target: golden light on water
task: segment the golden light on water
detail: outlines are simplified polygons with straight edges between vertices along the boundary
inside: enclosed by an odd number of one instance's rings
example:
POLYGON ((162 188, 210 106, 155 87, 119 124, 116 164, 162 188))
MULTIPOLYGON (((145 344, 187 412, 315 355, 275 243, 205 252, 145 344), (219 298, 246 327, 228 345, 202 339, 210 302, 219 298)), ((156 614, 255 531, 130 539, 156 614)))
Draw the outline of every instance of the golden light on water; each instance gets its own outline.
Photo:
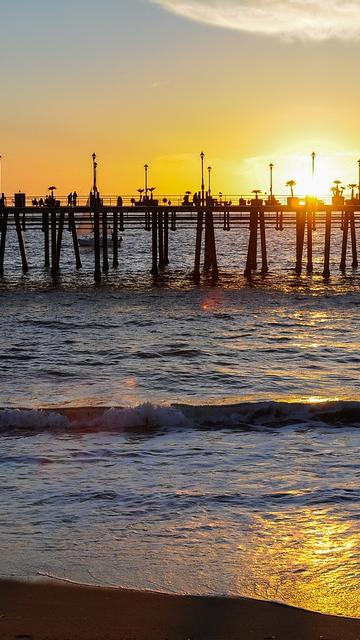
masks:
MULTIPOLYGON (((308 508, 298 512, 286 513, 272 513, 270 518, 256 515, 252 535, 246 542, 242 541, 239 549, 240 557, 246 565, 246 571, 251 572, 250 580, 256 584, 255 592, 248 595, 267 599, 280 601, 299 607, 331 614, 337 614, 358 617, 360 610, 360 595, 358 589, 358 568, 360 540, 360 533, 355 534, 351 524, 342 520, 325 508, 308 508)), ((239 575, 238 582, 239 592, 244 589, 244 576, 239 575)))

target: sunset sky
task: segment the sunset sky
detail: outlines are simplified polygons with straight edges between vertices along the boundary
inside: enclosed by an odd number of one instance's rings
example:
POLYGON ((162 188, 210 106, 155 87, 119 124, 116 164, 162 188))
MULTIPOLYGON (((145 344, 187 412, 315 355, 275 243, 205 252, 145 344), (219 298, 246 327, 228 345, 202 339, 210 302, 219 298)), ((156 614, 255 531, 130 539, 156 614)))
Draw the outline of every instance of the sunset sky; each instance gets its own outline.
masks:
POLYGON ((213 191, 242 194, 254 188, 268 189, 268 162, 274 162, 274 185, 276 193, 286 193, 284 183, 293 177, 301 188, 310 174, 310 153, 316 150, 319 181, 322 190, 337 178, 346 182, 358 182, 357 161, 360 156, 360 87, 358 65, 360 49, 360 3, 351 1, 274 0, 61 0, 0 0, 1 103, 0 138, 3 189, 9 194, 20 189, 33 194, 45 193, 50 183, 57 185, 59 194, 75 189, 86 194, 91 186, 91 152, 96 151, 99 163, 99 188, 105 194, 132 193, 142 185, 144 162, 150 164, 150 181, 159 193, 175 193, 199 188, 199 151, 206 152, 206 165, 213 165, 213 191))

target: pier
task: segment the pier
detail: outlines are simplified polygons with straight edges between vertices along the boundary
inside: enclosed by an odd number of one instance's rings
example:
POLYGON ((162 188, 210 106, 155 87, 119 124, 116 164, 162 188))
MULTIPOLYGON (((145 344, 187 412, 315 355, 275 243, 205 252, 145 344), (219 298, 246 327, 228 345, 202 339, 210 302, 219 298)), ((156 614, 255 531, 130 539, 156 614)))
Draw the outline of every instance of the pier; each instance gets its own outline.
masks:
MULTIPOLYGON (((22 194, 15 194, 13 203, 3 196, 0 199, 0 277, 6 273, 6 252, 9 239, 8 229, 14 228, 23 272, 27 272, 31 266, 28 262, 24 234, 29 228, 38 230, 43 247, 43 266, 49 270, 55 280, 61 272, 61 256, 64 233, 71 233, 74 256, 74 266, 78 269, 83 268, 79 246, 79 229, 85 225, 90 229, 88 240, 93 254, 94 278, 97 283, 110 268, 121 268, 121 254, 120 235, 126 240, 126 229, 145 229, 151 236, 151 251, 149 255, 149 269, 154 276, 171 265, 171 256, 169 252, 169 235, 184 227, 192 231, 194 240, 194 262, 193 277, 195 282, 199 280, 202 272, 209 273, 216 282, 221 267, 218 263, 217 252, 217 239, 221 233, 231 232, 246 235, 248 248, 243 273, 249 279, 257 270, 265 277, 269 270, 268 240, 269 234, 280 233, 286 227, 293 227, 295 240, 294 271, 299 276, 303 270, 313 273, 313 234, 317 227, 324 226, 323 277, 330 278, 331 237, 334 227, 340 228, 342 236, 341 253, 338 257, 339 268, 344 271, 349 264, 353 268, 358 267, 357 229, 360 223, 360 201, 356 198, 348 200, 339 196, 332 198, 328 203, 307 197, 303 202, 297 198, 290 198, 284 203, 274 197, 272 202, 262 200, 259 195, 220 201, 208 196, 202 201, 201 194, 191 204, 187 199, 163 197, 161 201, 150 198, 145 201, 137 201, 132 198, 101 197, 79 198, 76 206, 69 206, 63 198, 50 197, 44 206, 35 205, 22 194)), ((276 262, 281 263, 281 256, 276 256, 276 262)))

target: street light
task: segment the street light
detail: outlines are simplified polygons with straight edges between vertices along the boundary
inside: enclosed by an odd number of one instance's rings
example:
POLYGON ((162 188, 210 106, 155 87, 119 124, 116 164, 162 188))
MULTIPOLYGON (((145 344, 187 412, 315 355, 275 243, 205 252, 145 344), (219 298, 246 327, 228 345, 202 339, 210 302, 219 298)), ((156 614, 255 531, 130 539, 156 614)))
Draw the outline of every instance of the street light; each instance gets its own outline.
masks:
POLYGON ((146 164, 144 165, 145 177, 145 198, 147 198, 148 188, 148 171, 149 167, 148 164, 146 164))
POLYGON ((209 198, 211 195, 211 174, 212 168, 210 165, 208 168, 208 192, 209 198))
MULTIPOLYGON (((358 182, 359 200, 360 200, 360 160, 358 160, 359 173, 358 182)), ((0 191, 1 193, 1 189, 0 191)))
POLYGON ((96 155, 95 151, 92 155, 93 165, 93 191, 94 195, 96 195, 98 191, 97 186, 97 166, 96 155))
POLYGON ((0 155, 0 197, 2 193, 2 155, 0 155))
POLYGON ((269 164, 270 174, 270 201, 272 204, 273 198, 273 167, 274 167, 273 163, 271 163, 269 164))
POLYGON ((312 194, 311 194, 314 198, 315 194, 315 164, 316 154, 314 151, 311 155, 312 159, 312 194))
POLYGON ((204 205, 205 198, 205 194, 204 175, 204 159, 205 155, 204 152, 201 152, 200 156, 201 160, 201 172, 202 176, 201 187, 202 205, 204 205))

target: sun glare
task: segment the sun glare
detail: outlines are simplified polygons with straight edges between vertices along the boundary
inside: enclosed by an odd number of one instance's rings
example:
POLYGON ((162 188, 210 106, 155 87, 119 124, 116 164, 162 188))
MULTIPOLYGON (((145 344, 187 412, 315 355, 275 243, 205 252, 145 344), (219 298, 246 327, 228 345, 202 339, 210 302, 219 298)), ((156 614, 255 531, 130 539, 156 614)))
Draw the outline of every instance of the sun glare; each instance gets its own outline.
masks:
POLYGON ((299 195, 320 197, 329 194, 333 182, 337 177, 337 172, 339 169, 331 159, 324 157, 316 157, 314 165, 314 176, 312 170, 312 162, 310 156, 302 156, 294 159, 294 179, 296 182, 296 190, 299 195))

